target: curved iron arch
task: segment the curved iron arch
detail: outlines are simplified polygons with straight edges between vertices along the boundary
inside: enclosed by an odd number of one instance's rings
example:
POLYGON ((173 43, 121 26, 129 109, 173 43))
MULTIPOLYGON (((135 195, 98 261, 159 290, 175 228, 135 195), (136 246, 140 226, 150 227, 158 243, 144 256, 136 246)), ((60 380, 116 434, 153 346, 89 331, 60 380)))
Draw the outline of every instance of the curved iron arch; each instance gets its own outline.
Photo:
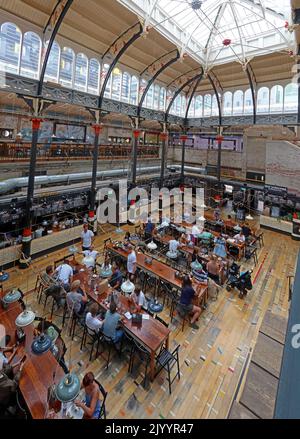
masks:
MULTIPOLYGON (((67 13, 71 6, 72 6, 73 0, 67 0, 66 4, 65 4, 51 34, 47 48, 47 49, 43 63, 39 80, 38 85, 37 96, 41 96, 44 80, 47 66, 51 50, 54 43, 56 37, 63 21, 67 13)), ((47 23, 46 27, 49 25, 51 18, 55 12, 60 3, 61 2, 58 2, 55 7, 51 14, 47 23)))
POLYGON ((156 72, 148 83, 139 102, 137 112, 137 116, 139 119, 142 108, 143 103, 150 88, 154 82, 163 71, 167 69, 170 65, 174 64, 180 57, 180 54, 177 48, 174 50, 162 56, 149 65, 140 75, 140 79, 142 77, 143 73, 145 73, 149 67, 150 67, 163 58, 173 52, 177 53, 175 57, 171 59, 156 72))
POLYGON ((137 32, 129 39, 118 53, 110 65, 101 89, 98 100, 98 108, 101 109, 105 91, 106 87, 114 68, 122 56, 131 45, 141 36, 143 32, 143 28, 140 22, 138 22, 131 26, 124 32, 113 42, 105 53, 102 57, 103 61, 104 57, 108 52, 111 47, 123 36, 132 29, 139 24, 139 31, 137 32))

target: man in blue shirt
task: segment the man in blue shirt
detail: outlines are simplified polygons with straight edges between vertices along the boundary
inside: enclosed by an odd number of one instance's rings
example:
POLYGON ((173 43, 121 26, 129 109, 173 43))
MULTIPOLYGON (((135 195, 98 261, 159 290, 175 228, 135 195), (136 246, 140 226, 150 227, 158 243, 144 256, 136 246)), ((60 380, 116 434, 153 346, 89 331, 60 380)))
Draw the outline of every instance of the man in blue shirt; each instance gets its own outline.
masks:
POLYGON ((111 277, 109 282, 111 286, 112 287, 116 289, 120 288, 121 284, 122 284, 123 276, 118 265, 115 265, 113 269, 113 273, 111 277))
POLYGON ((145 226, 145 237, 147 238, 151 238, 152 236, 153 231, 155 226, 151 221, 151 219, 152 218, 148 217, 148 221, 145 226))
POLYGON ((118 328, 122 317, 116 312, 117 308, 117 307, 114 301, 111 301, 110 305, 110 309, 106 312, 105 319, 103 323, 103 334, 108 337, 112 339, 114 343, 116 343, 120 342, 122 338, 124 333, 122 329, 118 328))

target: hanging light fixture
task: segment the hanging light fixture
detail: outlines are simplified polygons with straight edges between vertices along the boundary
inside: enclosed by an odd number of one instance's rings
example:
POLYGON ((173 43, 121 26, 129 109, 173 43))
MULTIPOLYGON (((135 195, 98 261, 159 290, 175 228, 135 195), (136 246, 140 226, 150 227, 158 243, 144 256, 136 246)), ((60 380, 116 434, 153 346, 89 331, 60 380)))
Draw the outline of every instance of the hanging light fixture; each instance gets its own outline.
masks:
POLYGON ((155 244, 153 240, 149 243, 148 242, 147 248, 150 250, 155 250, 157 249, 157 245, 155 244))
POLYGON ((133 293, 135 289, 135 286, 129 279, 127 280, 121 285, 121 289, 124 293, 129 294, 133 293))
POLYGON ((51 349, 52 345, 52 341, 49 335, 42 333, 37 338, 33 340, 31 347, 32 350, 34 354, 39 355, 41 355, 47 352, 51 349))
POLYGON ((74 374, 69 373, 59 382, 55 389, 56 396, 59 401, 63 403, 66 403, 74 401, 78 395, 80 391, 80 382, 78 377, 74 374))
POLYGON ((7 305, 14 303, 20 300, 22 296, 22 295, 19 290, 12 290, 3 297, 3 302, 7 305))
POLYGON ((15 323, 17 327, 24 327, 28 326, 34 322, 35 318, 35 314, 33 311, 25 309, 21 314, 20 313, 16 319, 15 323))
POLYGON ((5 272, 2 269, 0 272, 0 282, 4 282, 8 280, 9 278, 9 274, 5 272))

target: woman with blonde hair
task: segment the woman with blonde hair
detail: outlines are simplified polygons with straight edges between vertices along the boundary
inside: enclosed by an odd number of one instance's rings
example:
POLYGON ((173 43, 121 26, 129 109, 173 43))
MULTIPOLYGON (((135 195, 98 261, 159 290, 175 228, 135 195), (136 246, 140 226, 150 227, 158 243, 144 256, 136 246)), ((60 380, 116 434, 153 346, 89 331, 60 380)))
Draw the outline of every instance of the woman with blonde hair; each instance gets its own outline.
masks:
POLYGON ((220 284, 220 270, 221 272, 220 266, 218 262, 218 259, 216 255, 212 255, 209 262, 207 264, 207 268, 208 276, 217 283, 220 284))

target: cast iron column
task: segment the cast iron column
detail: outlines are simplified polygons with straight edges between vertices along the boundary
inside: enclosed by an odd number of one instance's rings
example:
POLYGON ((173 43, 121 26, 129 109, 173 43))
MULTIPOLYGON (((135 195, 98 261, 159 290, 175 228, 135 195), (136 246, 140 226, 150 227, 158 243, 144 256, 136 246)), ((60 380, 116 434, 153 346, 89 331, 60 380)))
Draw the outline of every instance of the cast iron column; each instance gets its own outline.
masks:
POLYGON ((185 172, 184 167, 185 169, 185 148, 186 142, 188 138, 189 137, 185 134, 181 135, 180 139, 182 143, 182 151, 181 168, 181 182, 184 183, 185 172))
POLYGON ((164 131, 165 132, 160 133, 160 137, 162 141, 162 148, 161 165, 160 182, 160 186, 163 187, 164 183, 165 174, 166 160, 167 142, 168 137, 168 133, 164 131))
POLYGON ((31 252, 32 230, 32 223, 33 217, 32 213, 33 203, 34 188, 36 167, 36 162, 38 139, 40 126, 42 119, 37 117, 32 119, 32 141, 30 155, 30 163, 28 183, 27 194, 26 208, 25 219, 25 224, 23 232, 22 245, 22 250, 23 254, 20 259, 20 268, 26 268, 28 263, 31 259, 31 252))
POLYGON ((132 185, 133 187, 136 186, 137 168, 138 147, 138 142, 140 134, 140 131, 137 127, 133 132, 133 142, 132 161, 132 175, 131 177, 132 181, 132 185))
POLYGON ((103 126, 99 124, 96 124, 91 127, 95 130, 94 131, 95 134, 94 141, 93 159, 92 176, 91 188, 90 199, 90 205, 89 218, 90 226, 93 230, 94 223, 96 216, 96 205, 97 183, 97 171, 98 167, 99 149, 99 136, 102 131, 103 127, 103 126))
POLYGON ((220 186, 221 180, 221 166, 222 148, 222 143, 224 139, 222 135, 220 133, 216 138, 216 139, 218 146, 218 154, 217 171, 217 175, 218 183, 220 186))

